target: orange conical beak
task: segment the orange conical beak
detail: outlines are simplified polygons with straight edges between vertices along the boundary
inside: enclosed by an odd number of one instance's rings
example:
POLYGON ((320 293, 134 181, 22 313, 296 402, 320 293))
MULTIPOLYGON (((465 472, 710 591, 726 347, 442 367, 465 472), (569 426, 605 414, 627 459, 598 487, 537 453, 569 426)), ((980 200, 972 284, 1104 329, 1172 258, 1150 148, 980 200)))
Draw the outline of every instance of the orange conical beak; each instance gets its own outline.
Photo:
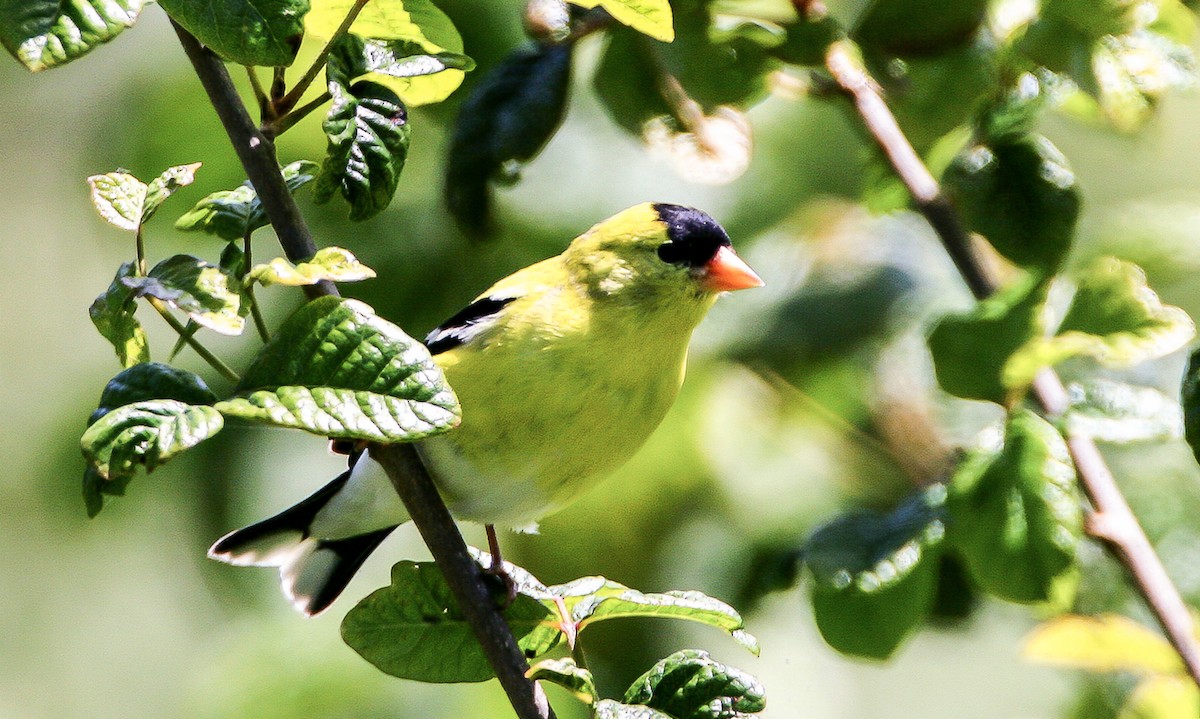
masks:
POLYGON ((705 274, 701 282, 708 289, 715 292, 730 291, 760 287, 766 283, 728 246, 721 246, 715 255, 705 266, 705 274))

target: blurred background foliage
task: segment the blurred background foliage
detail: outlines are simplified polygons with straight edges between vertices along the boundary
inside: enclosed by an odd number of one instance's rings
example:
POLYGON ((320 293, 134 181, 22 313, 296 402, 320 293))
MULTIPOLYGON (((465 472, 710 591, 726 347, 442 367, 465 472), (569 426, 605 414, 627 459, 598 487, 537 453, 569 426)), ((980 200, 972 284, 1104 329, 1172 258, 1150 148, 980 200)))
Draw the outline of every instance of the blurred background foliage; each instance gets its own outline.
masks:
MULTIPOLYGON (((720 220, 768 287, 723 300, 696 337, 688 382, 677 406, 637 459, 583 500, 543 522, 540 535, 505 537, 510 557, 550 583, 598 573, 646 591, 693 587, 736 604, 763 645, 762 658, 753 660, 714 630, 643 620, 591 628, 586 645, 603 694, 619 691, 656 659, 683 646, 700 646, 759 677, 768 690, 767 718, 1113 717, 1129 682, 1096 683, 1020 660, 1021 639, 1038 618, 1024 608, 975 599, 948 580, 935 628, 923 630, 884 665, 846 659, 821 642, 802 588, 762 596, 812 528, 848 506, 885 507, 941 471, 949 452, 999 417, 998 407, 949 399, 936 390, 923 338, 932 319, 971 300, 926 224, 913 214, 871 215, 862 198, 884 207, 878 158, 844 106, 791 93, 787 81, 748 113, 754 136, 753 160, 744 176, 723 188, 689 184, 612 123, 588 80, 601 58, 599 41, 580 42, 566 123, 515 186, 496 190, 496 238, 476 243, 462 235, 441 205, 445 152, 461 91, 444 104, 413 110, 411 154, 392 207, 365 223, 349 225, 337 203, 315 208, 304 191, 299 198, 319 243, 349 247, 380 277, 343 288, 419 337, 494 280, 560 249, 589 225, 638 201, 666 201, 702 207, 720 220)), ((120 167, 150 178, 169 165, 203 161, 198 178, 165 213, 172 216, 209 192, 241 183, 243 174, 162 13, 151 7, 132 31, 84 61, 35 77, 12 62, 0 62, 0 96, 9 121, 0 137, 0 218, 11 273, 2 288, 3 453, 13 462, 0 480, 0 637, 0 717, 493 717, 510 711, 496 684, 436 686, 390 679, 356 656, 337 636, 341 616, 360 596, 385 583, 394 560, 428 556, 411 526, 389 539, 330 612, 309 622, 291 613, 269 572, 235 570, 205 559, 204 550, 220 534, 286 506, 331 478, 343 463, 317 438, 259 427, 234 426, 153 475, 136 479, 123 499, 89 523, 79 497, 78 434, 106 380, 118 370, 85 310, 130 252, 126 236, 96 220, 83 178, 120 167)), ((1139 262, 1164 300, 1200 314, 1198 223, 1200 219, 1200 95, 1173 92, 1139 130, 1128 134, 1054 113, 1037 126, 1070 160, 1084 196, 1073 264, 1107 252, 1139 262)), ((1110 449, 1107 456, 1181 589, 1193 605, 1200 603, 1200 477, 1183 441, 1110 449)), ((924 148, 965 118, 948 114, 977 72, 969 45, 949 59, 909 58, 907 79, 920 89, 898 111, 924 148)), ((466 90, 523 39, 519 3, 443 0, 479 69, 466 77, 466 90)), ((1091 544, 1086 547, 1079 611, 1118 609, 1147 620, 1112 561, 1091 544)), ((175 232, 165 220, 148 225, 151 254, 220 252, 218 240, 175 232)), ((325 141, 315 116, 300 124, 282 143, 281 161, 320 156, 325 141)), ((1137 381, 1176 394, 1185 357, 1182 353, 1135 369, 1137 381)), ((209 337, 209 345, 242 367, 256 350, 250 340, 209 337)), ((261 291, 276 323, 301 301, 295 290, 261 291)), ((838 19, 857 18, 864 1, 830 2, 838 19)), ((147 320, 159 356, 173 340, 161 324, 147 320)), ((275 254, 269 233, 261 233, 255 255, 275 254)), ((572 701, 558 701, 561 717, 583 710, 572 701)), ((212 375, 185 353, 181 365, 212 375)), ((479 527, 465 527, 469 541, 481 542, 479 527)))

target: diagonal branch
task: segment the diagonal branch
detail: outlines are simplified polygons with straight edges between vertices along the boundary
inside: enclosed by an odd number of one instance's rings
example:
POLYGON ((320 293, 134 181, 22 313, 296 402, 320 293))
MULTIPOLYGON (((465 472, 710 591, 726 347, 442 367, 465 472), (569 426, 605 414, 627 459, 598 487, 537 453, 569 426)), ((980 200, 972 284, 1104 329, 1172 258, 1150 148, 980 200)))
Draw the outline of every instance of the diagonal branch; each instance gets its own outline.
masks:
MULTIPOLYGON (((554 719, 553 713, 540 686, 525 677, 528 664, 463 541, 428 472, 411 444, 373 446, 372 453, 387 473, 430 550, 520 719, 554 719)), ((273 143, 265 137, 251 119, 235 89, 222 61, 177 23, 174 28, 231 141, 289 260, 304 261, 315 253, 316 245, 281 175, 273 143)), ((328 282, 305 288, 310 297, 339 294, 335 286, 328 282)))
MULTIPOLYGON (((1200 683, 1200 655, 1191 614, 1127 502, 1093 439, 1073 434, 1066 440, 1080 480, 1093 508, 1086 527, 1090 535, 1102 540, 1131 573, 1140 591, 1194 680, 1200 683)), ((977 299, 986 298, 996 290, 997 282, 974 252, 970 237, 952 205, 941 195, 940 187, 904 135, 868 73, 854 57, 846 41, 832 44, 826 55, 826 66, 839 87, 853 99, 858 114, 913 198, 916 209, 926 217, 977 299)), ((1061 415, 1067 408, 1067 393, 1056 372, 1046 369, 1034 379, 1032 394, 1048 415, 1061 415)))

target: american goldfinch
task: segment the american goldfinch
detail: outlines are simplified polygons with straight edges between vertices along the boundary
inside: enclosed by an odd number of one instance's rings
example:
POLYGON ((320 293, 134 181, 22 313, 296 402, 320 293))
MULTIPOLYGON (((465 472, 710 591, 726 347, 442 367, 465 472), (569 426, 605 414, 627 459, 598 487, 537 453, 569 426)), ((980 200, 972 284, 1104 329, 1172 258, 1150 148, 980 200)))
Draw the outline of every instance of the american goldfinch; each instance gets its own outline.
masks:
MULTIPOLYGON (((644 203, 604 220, 573 241, 562 254, 531 265, 500 281, 428 335, 425 342, 459 398, 463 421, 454 431, 419 442, 418 448, 454 517, 523 530, 571 502, 636 453, 672 405, 683 378, 688 345, 692 332, 722 292, 762 286, 762 280, 734 253, 725 230, 706 213, 677 205, 644 203)), ((367 452, 353 459, 351 468, 305 500, 275 516, 225 536, 212 546, 209 556, 234 565, 278 566, 284 591, 300 611, 312 616, 330 605, 370 553, 408 515, 379 464, 367 452)))

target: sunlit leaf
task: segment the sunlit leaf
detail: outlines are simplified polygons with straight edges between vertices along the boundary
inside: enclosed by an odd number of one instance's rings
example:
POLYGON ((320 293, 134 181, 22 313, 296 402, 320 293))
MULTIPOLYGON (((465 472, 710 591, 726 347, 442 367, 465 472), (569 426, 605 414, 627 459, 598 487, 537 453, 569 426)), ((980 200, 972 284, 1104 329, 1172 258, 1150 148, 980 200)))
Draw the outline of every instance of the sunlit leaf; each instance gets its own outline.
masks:
POLYGON ((1135 265, 1110 257, 1103 257, 1088 265, 1078 276, 1076 294, 1055 336, 1035 339, 1016 352, 1005 367, 1005 384, 1011 387, 1026 385, 1040 369, 1077 356, 1088 356, 1110 367, 1127 367, 1174 352, 1193 338, 1195 331, 1194 323, 1181 308, 1162 304, 1157 295, 1147 286, 1144 273, 1135 265))
POLYGON ((119 171, 87 177, 91 192, 91 199, 97 211, 103 219, 120 229, 136 232, 141 221, 147 186, 131 174, 119 171))
POLYGON ((237 335, 244 329, 245 319, 240 312, 242 298, 237 286, 237 280, 218 267, 193 256, 180 254, 173 256, 159 263, 144 276, 126 277, 121 281, 139 295, 154 297, 187 313, 190 318, 199 324, 222 334, 237 335))
POLYGON ((119 361, 123 367, 130 367, 150 360, 148 339, 142 326, 135 316, 136 308, 134 293, 124 284, 124 280, 135 275, 133 263, 124 263, 118 270, 110 287, 94 301, 89 309, 89 315, 98 332, 113 345, 119 361))
POLYGON ((564 688, 570 692, 580 701, 590 705, 595 704, 599 698, 591 672, 587 669, 576 664, 574 659, 568 658, 549 658, 541 660, 535 664, 526 672, 526 676, 534 680, 548 681, 564 688))
POLYGON ((1117 719, 1192 719, 1200 714, 1200 689, 1192 679, 1184 676, 1158 676, 1143 680, 1137 685, 1122 708, 1117 719))
MULTIPOLYGON (((202 231, 228 241, 237 240, 268 224, 268 219, 252 183, 248 181, 234 189, 217 191, 204 198, 176 221, 175 228, 184 231, 202 231)), ((283 167, 281 171, 289 191, 295 193, 299 188, 315 179, 319 167, 315 162, 300 160, 283 167)))
POLYGON ((1053 426, 1028 410, 1016 410, 1008 419, 1001 447, 986 446, 971 451, 954 471, 946 507, 949 531, 948 539, 964 560, 977 586, 994 595, 1015 602, 1046 602, 1070 588, 1061 584, 1074 577, 1077 565, 1076 551, 1083 531, 1083 511, 1074 471, 1064 439, 1053 426))
POLYGON ((134 26, 145 0, 75 0, 69 3, 58 0, 0 0, 0 41, 8 51, 31 71, 40 71, 70 62, 115 37, 125 29, 134 26))
POLYGON ((195 178, 195 173, 200 167, 202 163, 198 163, 176 166, 169 168, 147 184, 140 220, 141 225, 147 222, 165 201, 180 188, 191 184, 195 178))
POLYGON ((288 66, 294 60, 304 35, 303 19, 309 8, 309 0, 222 0, 218 5, 208 0, 158 0, 160 4, 172 18, 219 56, 228 61, 243 65, 258 66, 288 66))
POLYGON ((642 705, 631 705, 622 703, 609 699, 602 699, 594 707, 594 719, 677 719, 665 713, 642 705))
POLYGON ((664 712, 670 716, 691 719, 739 719, 748 714, 760 712, 766 707, 763 687, 755 677, 738 669, 716 662, 706 652, 698 650, 681 650, 661 660, 631 684, 624 697, 625 704, 644 705, 664 712))
POLYGON ((586 8, 601 7, 618 21, 637 31, 663 42, 670 42, 676 37, 672 21, 672 11, 668 0, 568 0, 573 4, 586 8))
POLYGON ((352 252, 333 246, 320 249, 309 261, 294 264, 282 257, 273 258, 269 263, 258 265, 249 271, 246 277, 246 282, 257 282, 264 285, 274 284, 292 286, 312 285, 324 280, 335 282, 347 282, 368 279, 376 276, 374 271, 359 262, 352 252))
POLYGON ((1065 417, 1069 436, 1089 436, 1102 441, 1118 443, 1167 440, 1182 437, 1184 433, 1183 410, 1178 401, 1153 388, 1133 386, 1125 383, 1101 379, 1093 379, 1080 383, 1073 383, 1067 387, 1071 405, 1065 417))
MULTIPOLYGON (((390 585, 369 595, 347 613, 342 624, 342 636, 348 645, 383 672, 394 676, 428 682, 482 682, 495 675, 477 642, 471 626, 462 615, 439 568, 431 562, 418 563, 403 561, 393 566, 390 585)), ((519 641, 550 616, 550 612, 534 599, 520 595, 504 611, 505 619, 519 641)))
POLYGON ((1063 615, 1046 621, 1031 632, 1024 642, 1023 653, 1027 659, 1040 663, 1097 672, 1130 672, 1144 676, 1181 673, 1184 668, 1178 655, 1169 643, 1157 633, 1128 618, 1114 614, 1103 614, 1095 616, 1063 615))
MULTIPOLYGON (((381 62, 371 72, 369 79, 387 87, 397 94, 406 106, 418 106, 442 101, 460 86, 466 71, 474 65, 463 54, 462 39, 450 18, 429 0, 373 0, 363 8, 351 28, 352 33, 361 38, 382 41, 368 44, 381 62), (383 67, 398 68, 399 64, 387 57, 404 56, 408 51, 399 52, 410 44, 420 48, 421 53, 445 65, 444 71, 409 75, 384 71, 383 67)), ((354 0, 313 0, 312 7, 305 20, 306 28, 314 37, 329 39, 354 4, 354 0)))
POLYGON ((107 413, 87 429, 81 439, 81 447, 85 456, 100 475, 109 480, 131 476, 139 465, 150 471, 187 449, 216 434, 223 426, 222 416, 213 407, 189 405, 175 400, 158 399, 142 401, 120 407, 107 413))
POLYGON ((258 422, 301 429, 323 436, 386 442, 410 441, 449 430, 459 423, 458 402, 424 345, 407 336, 398 327, 375 315, 373 309, 360 302, 327 296, 304 305, 281 326, 244 375, 235 398, 216 404, 222 413, 258 422))
POLYGON ((864 510, 843 515, 815 530, 806 543, 804 559, 814 578, 812 603, 818 629, 829 644, 842 653, 877 659, 887 659, 928 616, 933 603, 938 564, 945 528, 941 512, 946 490, 938 485, 905 500, 889 515, 864 510))

